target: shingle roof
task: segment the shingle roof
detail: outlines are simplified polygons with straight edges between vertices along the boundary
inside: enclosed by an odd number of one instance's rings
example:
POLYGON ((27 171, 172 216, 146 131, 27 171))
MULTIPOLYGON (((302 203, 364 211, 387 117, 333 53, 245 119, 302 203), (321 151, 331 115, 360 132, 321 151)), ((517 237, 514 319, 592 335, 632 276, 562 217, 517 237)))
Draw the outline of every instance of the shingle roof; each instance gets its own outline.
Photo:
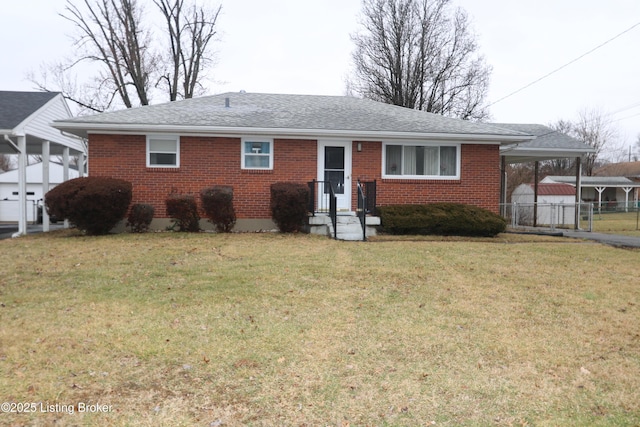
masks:
POLYGON ((535 140, 520 144, 519 147, 523 149, 571 149, 582 150, 589 147, 586 144, 567 135, 554 130, 544 125, 536 124, 524 124, 502 123, 491 123, 495 126, 536 136, 535 140))
POLYGON ((66 130, 97 127, 101 129, 111 126, 118 129, 146 126, 150 129, 162 127, 179 126, 195 129, 234 128, 315 130, 319 131, 386 132, 425 134, 455 134, 482 135, 521 138, 525 141, 529 136, 518 131, 481 123, 476 123, 353 97, 267 94, 247 93, 227 93, 82 117, 56 122, 55 127, 66 130))
POLYGON ((634 177, 632 178, 640 177, 640 160, 635 162, 628 162, 616 163, 608 164, 594 171, 594 175, 599 176, 624 176, 629 178, 634 177))
POLYGON ((5 91, 0 91, 0 129, 13 129, 32 114, 56 96, 59 94, 55 92, 27 92, 5 91))

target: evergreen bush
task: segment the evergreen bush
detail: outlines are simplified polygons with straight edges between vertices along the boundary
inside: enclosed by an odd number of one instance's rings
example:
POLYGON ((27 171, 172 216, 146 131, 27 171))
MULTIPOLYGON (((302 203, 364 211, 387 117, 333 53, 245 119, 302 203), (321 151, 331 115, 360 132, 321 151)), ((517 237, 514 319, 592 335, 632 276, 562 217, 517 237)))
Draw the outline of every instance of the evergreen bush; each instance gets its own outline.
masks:
POLYGON ((200 231, 199 222, 200 218, 195 197, 191 195, 184 195, 170 194, 165 201, 167 213, 167 215, 175 221, 174 227, 178 226, 178 231, 185 232, 196 232, 200 231))
POLYGON ((203 189, 200 193, 202 208, 210 222, 216 227, 216 231, 221 232, 230 232, 233 228, 236 222, 236 216, 233 204, 233 188, 230 186, 217 185, 203 189))
POLYGON ((90 235, 98 235, 107 234, 118 222, 124 218, 132 198, 132 184, 124 180, 107 177, 80 177, 63 182, 45 194, 45 203, 48 214, 53 217, 60 219, 67 219, 79 229, 90 235))
POLYGON ((378 208, 381 219, 381 225, 385 231, 394 234, 445 235, 472 236, 487 236, 492 237, 506 230, 506 221, 498 215, 485 209, 468 205, 452 203, 434 203, 423 205, 398 205, 382 206, 378 208))
POLYGON ((307 217, 310 194, 308 185, 304 184, 289 182, 280 182, 271 185, 271 200, 270 205, 272 217, 281 232, 300 232, 306 226, 305 221, 307 217))
POLYGON ((128 216, 127 225, 131 227, 132 232, 137 233, 142 233, 147 232, 152 221, 154 216, 154 209, 152 205, 146 204, 134 204, 131 208, 128 216))

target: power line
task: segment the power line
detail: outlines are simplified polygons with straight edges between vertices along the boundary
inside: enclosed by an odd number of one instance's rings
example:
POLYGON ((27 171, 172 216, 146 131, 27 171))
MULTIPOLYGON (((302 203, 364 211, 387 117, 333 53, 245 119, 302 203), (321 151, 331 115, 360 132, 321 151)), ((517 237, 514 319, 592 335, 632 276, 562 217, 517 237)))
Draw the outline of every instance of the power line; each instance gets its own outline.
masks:
POLYGON ((563 65, 528 84, 491 103, 487 107, 492 106, 522 91, 558 72, 581 59, 606 45, 613 41, 637 27, 640 26, 640 21, 627 29, 592 49, 576 58, 563 65))

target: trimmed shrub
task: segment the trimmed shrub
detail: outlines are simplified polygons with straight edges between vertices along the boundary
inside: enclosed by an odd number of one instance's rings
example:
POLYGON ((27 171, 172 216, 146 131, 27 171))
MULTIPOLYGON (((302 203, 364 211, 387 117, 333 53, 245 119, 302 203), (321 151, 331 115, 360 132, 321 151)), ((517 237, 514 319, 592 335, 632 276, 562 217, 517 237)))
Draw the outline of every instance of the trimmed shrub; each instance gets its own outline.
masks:
POLYGON ((202 207, 208 219, 215 227, 217 232, 230 232, 233 228, 236 222, 236 216, 233 204, 233 188, 230 186, 217 185, 200 190, 200 196, 202 207))
POLYGON ((434 203, 423 205, 401 205, 383 206, 378 208, 384 230, 393 234, 447 235, 470 236, 487 236, 492 237, 506 230, 506 221, 498 215, 485 209, 469 205, 450 203, 434 203))
POLYGON ((45 204, 49 215, 58 219, 67 219, 79 229, 90 235, 98 235, 107 234, 121 220, 125 217, 132 197, 132 183, 123 180, 106 177, 80 177, 62 183, 45 194, 45 204))
POLYGON ((178 231, 187 232, 196 232, 200 231, 199 222, 200 218, 195 197, 191 195, 176 195, 172 194, 165 200, 167 215, 174 220, 174 229, 177 225, 178 231))
POLYGON ((152 205, 146 204, 134 204, 131 208, 128 217, 127 226, 131 227, 132 232, 137 233, 142 233, 147 232, 152 221, 154 216, 154 209, 152 205))
POLYGON ((271 185, 271 201, 270 206, 273 219, 281 232, 298 232, 303 230, 307 216, 310 195, 308 185, 289 182, 280 182, 271 185))

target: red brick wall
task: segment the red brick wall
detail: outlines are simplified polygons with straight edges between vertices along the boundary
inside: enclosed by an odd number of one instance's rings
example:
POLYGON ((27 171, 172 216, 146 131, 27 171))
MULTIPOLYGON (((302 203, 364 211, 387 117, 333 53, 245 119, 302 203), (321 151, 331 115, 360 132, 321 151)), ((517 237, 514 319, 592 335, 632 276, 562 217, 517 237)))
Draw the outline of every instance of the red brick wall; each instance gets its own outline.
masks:
MULTIPOLYGON (((462 144, 461 149, 461 175, 460 180, 426 180, 382 179, 382 142, 362 142, 362 151, 358 153, 357 148, 358 143, 353 143, 353 173, 354 183, 359 179, 363 181, 377 180, 377 202, 378 206, 394 204, 420 204, 436 202, 453 202, 473 205, 488 209, 496 213, 499 211, 500 174, 499 167, 499 145, 478 145, 462 144)), ((356 206, 355 195, 351 205, 356 206)))
MULTIPOLYGON (((154 205, 156 218, 166 218, 165 199, 170 193, 191 194, 197 197, 200 190, 213 184, 230 185, 234 187, 234 204, 238 218, 262 219, 271 217, 269 210, 270 184, 275 182, 290 181, 305 183, 317 178, 317 146, 315 141, 274 139, 274 170, 241 170, 241 138, 181 137, 180 146, 180 168, 146 168, 146 137, 142 135, 117 135, 91 134, 89 140, 89 170, 91 176, 110 176, 127 180, 133 183, 133 203, 148 203, 154 205)), ((355 184, 358 179, 365 181, 377 179, 377 205, 408 203, 413 204, 446 201, 470 204, 489 209, 497 213, 499 204, 499 149, 497 145, 461 145, 461 180, 422 180, 382 179, 382 142, 362 142, 362 152, 357 151, 358 142, 354 142, 352 155, 353 163, 353 195, 352 206, 356 206, 355 184)))
POLYGON ((231 185, 234 189, 234 205, 238 218, 262 219, 271 217, 269 210, 271 182, 290 181, 305 183, 317 177, 317 150, 315 141, 274 139, 274 170, 241 170, 241 140, 237 138, 180 137, 180 168, 146 168, 146 136, 108 135, 89 135, 89 171, 92 176, 112 176, 133 182, 133 203, 148 203, 154 206, 156 218, 166 218, 165 198, 172 193, 198 195, 200 190, 211 185, 231 185))

